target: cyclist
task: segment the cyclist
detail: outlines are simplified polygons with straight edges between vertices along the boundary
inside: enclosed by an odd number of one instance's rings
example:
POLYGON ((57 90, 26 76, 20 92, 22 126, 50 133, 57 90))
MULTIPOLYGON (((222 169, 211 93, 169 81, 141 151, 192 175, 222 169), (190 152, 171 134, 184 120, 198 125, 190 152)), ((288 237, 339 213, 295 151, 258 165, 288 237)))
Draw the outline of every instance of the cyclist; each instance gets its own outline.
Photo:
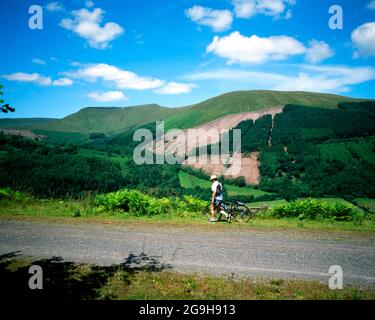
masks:
POLYGON ((215 209, 217 209, 220 213, 224 215, 228 218, 228 214, 221 208, 221 203, 223 200, 222 185, 218 180, 217 176, 216 175, 212 175, 209 180, 213 182, 211 187, 212 193, 211 208, 210 206, 211 216, 210 220, 211 224, 216 222, 215 215, 215 209))

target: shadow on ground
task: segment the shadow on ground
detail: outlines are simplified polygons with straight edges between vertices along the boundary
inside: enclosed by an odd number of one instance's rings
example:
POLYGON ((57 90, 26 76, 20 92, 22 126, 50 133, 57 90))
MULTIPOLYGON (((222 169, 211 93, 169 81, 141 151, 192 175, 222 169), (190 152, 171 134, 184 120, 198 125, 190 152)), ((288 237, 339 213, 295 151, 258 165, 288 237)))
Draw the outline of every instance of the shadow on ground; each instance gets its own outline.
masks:
POLYGON ((121 264, 108 266, 99 266, 83 264, 79 264, 65 261, 60 257, 53 257, 48 259, 32 260, 21 256, 21 252, 12 252, 0 256, 0 275, 2 290, 5 299, 52 299, 57 300, 100 299, 106 298, 99 295, 99 290, 108 283, 108 280, 117 273, 121 273, 124 283, 130 285, 134 273, 142 271, 151 272, 159 272, 165 269, 170 269, 171 265, 160 262, 160 256, 150 256, 144 253, 137 255, 131 253, 121 264), (31 290, 28 283, 33 274, 28 273, 31 265, 37 265, 41 267, 43 271, 43 290, 31 290))

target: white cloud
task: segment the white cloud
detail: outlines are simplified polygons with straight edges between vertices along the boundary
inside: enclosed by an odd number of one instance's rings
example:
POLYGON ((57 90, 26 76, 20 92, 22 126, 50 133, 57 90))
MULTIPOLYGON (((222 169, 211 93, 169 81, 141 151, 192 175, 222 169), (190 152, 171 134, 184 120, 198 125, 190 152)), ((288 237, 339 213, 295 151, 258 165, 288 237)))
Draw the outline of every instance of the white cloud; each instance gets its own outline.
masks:
POLYGON ((47 63, 43 60, 38 58, 33 58, 32 61, 34 64, 44 65, 47 63))
POLYGON ((350 91, 350 86, 370 81, 375 79, 375 69, 371 67, 357 67, 353 68, 344 66, 327 66, 305 65, 292 65, 290 69, 294 71, 290 74, 252 71, 231 69, 222 69, 190 74, 183 77, 185 79, 191 81, 205 81, 209 80, 228 81, 242 83, 249 89, 267 89, 287 91, 305 91, 316 92, 339 93, 350 91))
POLYGON ((232 4, 234 5, 234 10, 236 17, 241 18, 246 18, 248 19, 256 15, 261 14, 271 16, 275 18, 282 18, 289 19, 292 15, 291 10, 288 8, 296 4, 296 0, 232 0, 232 4))
POLYGON ((127 97, 120 91, 109 91, 107 92, 99 92, 101 93, 96 92, 92 92, 87 95, 90 98, 100 102, 105 102, 120 101, 127 100, 127 97))
POLYGON ((88 0, 85 1, 85 6, 88 8, 90 8, 94 6, 94 3, 92 1, 88 0))
POLYGON ((305 53, 306 49, 302 43, 292 37, 286 36, 272 36, 268 38, 263 38, 253 35, 250 37, 243 36, 237 31, 227 36, 221 38, 215 35, 213 42, 207 47, 206 52, 211 52, 223 58, 228 59, 228 64, 239 63, 263 63, 269 60, 284 60, 291 56, 305 53))
POLYGON ((367 8, 371 10, 375 10, 375 0, 372 0, 368 3, 367 8))
POLYGON ((351 35, 351 38, 357 51, 354 53, 354 57, 361 57, 359 56, 366 57, 375 56, 375 22, 369 22, 371 23, 366 23, 360 26, 353 31, 351 35))
POLYGON ((282 83, 275 87, 276 90, 292 90, 305 91, 328 92, 347 92, 351 90, 349 86, 358 84, 372 80, 375 78, 375 69, 368 67, 354 67, 354 68, 342 66, 323 66, 301 65, 302 72, 297 77, 289 78, 287 82, 282 83))
POLYGON ((198 24, 210 27, 213 31, 217 32, 221 32, 230 29, 233 19, 232 13, 228 10, 214 10, 212 9, 196 5, 190 8, 185 11, 186 16, 190 18, 194 22, 198 24))
POLYGON ((112 22, 105 23, 102 27, 100 24, 102 23, 104 11, 99 8, 95 8, 92 12, 84 8, 73 12, 72 11, 73 19, 69 18, 63 19, 60 24, 63 28, 72 31, 88 41, 88 43, 91 47, 99 49, 104 49, 108 47, 111 41, 122 34, 124 30, 119 24, 112 22))
POLYGON ((25 82, 34 83, 44 86, 69 86, 73 84, 72 80, 68 78, 62 78, 52 81, 51 77, 47 77, 39 74, 37 73, 29 73, 20 72, 16 73, 3 75, 1 77, 11 81, 25 82))
POLYGON ((61 78, 59 79, 58 79, 54 81, 53 80, 53 85, 56 86, 69 86, 73 84, 73 81, 71 79, 67 78, 61 78))
POLYGON ((263 72, 251 71, 231 69, 217 69, 219 70, 214 70, 195 73, 184 76, 183 79, 191 81, 216 80, 231 80, 243 82, 251 82, 255 81, 258 83, 268 84, 273 85, 271 84, 277 83, 286 79, 284 75, 275 74, 271 73, 263 72))
POLYGON ((309 42, 309 48, 307 48, 306 53, 306 60, 309 62, 314 63, 318 63, 334 56, 334 52, 333 51, 328 44, 323 41, 318 41, 314 39, 309 42))
POLYGON ((241 18, 249 18, 255 15, 256 13, 256 1, 254 0, 233 0, 232 3, 234 6, 234 10, 236 17, 241 18))
POLYGON ((47 11, 54 12, 58 11, 62 11, 64 8, 62 4, 58 2, 51 2, 47 3, 46 7, 47 11))
POLYGON ((27 82, 32 82, 36 83, 40 85, 51 85, 52 81, 50 77, 46 77, 41 75, 37 73, 32 73, 32 74, 21 72, 17 72, 19 73, 8 74, 6 75, 2 75, 2 77, 10 81, 27 82))
POLYGON ((155 78, 140 76, 130 71, 124 70, 111 65, 106 64, 102 63, 103 64, 95 64, 87 65, 81 68, 76 71, 63 73, 66 75, 73 78, 84 79, 85 81, 94 82, 98 80, 109 82, 113 84, 120 89, 132 89, 137 90, 154 89, 160 87, 165 84, 165 81, 155 78))
POLYGON ((77 61, 72 61, 68 64, 71 66, 76 67, 82 67, 85 65, 77 61))
POLYGON ((155 90, 154 92, 160 94, 179 94, 190 93, 193 88, 197 86, 194 84, 187 84, 183 83, 169 82, 164 86, 160 88, 155 90))

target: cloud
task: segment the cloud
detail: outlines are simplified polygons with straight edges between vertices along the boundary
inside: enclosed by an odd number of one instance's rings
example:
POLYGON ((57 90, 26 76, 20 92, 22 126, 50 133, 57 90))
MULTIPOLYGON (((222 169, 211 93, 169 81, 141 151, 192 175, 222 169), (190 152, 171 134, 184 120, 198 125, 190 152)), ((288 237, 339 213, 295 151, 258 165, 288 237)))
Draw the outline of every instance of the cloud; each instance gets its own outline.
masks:
POLYGON ((291 10, 288 8, 296 4, 296 0, 231 0, 234 7, 234 12, 237 18, 244 18, 248 19, 260 14, 271 16, 278 19, 282 18, 289 19, 292 15, 291 10))
POLYGON ((99 92, 101 93, 96 92, 92 92, 87 95, 90 98, 100 102, 105 102, 120 101, 127 100, 127 97, 120 91, 109 91, 107 92, 99 92))
POLYGON ((372 0, 368 3, 367 8, 371 10, 375 10, 375 0, 372 0))
POLYGON ((198 24, 210 27, 213 31, 217 32, 221 32, 230 29, 233 19, 232 13, 228 10, 214 10, 212 9, 196 5, 186 10, 185 11, 186 16, 190 18, 194 22, 198 24))
POLYGON ((231 69, 219 69, 217 70, 213 70, 195 73, 183 76, 183 80, 184 79, 191 81, 217 80, 232 80, 244 82, 249 82, 256 81, 257 83, 261 82, 264 84, 268 83, 269 84, 277 83, 278 82, 283 81, 287 78, 283 75, 276 74, 264 72, 251 71, 231 69))
POLYGON ((296 77, 289 78, 286 82, 282 83, 275 87, 276 90, 292 90, 305 91, 328 92, 337 93, 350 91, 350 86, 366 82, 375 79, 375 69, 370 67, 359 67, 329 66, 301 65, 302 72, 296 77))
POLYGON ((60 26, 75 33, 79 36, 87 40, 88 43, 91 47, 99 49, 106 49, 110 44, 110 42, 122 34, 124 30, 119 24, 112 22, 105 23, 102 27, 100 24, 102 23, 104 11, 99 8, 95 8, 92 12, 84 8, 76 11, 72 11, 73 19, 69 18, 66 18, 61 21, 60 26))
POLYGON ((268 38, 264 38, 253 35, 250 37, 243 36, 237 31, 227 36, 221 38, 217 36, 215 36, 211 44, 207 47, 206 52, 210 52, 215 54, 220 57, 228 59, 228 64, 239 63, 263 63, 269 60, 285 60, 291 56, 297 55, 305 53, 306 49, 302 43, 295 39, 288 36, 272 36, 268 38))
POLYGON ((339 93, 350 91, 350 86, 370 81, 375 79, 375 69, 371 67, 357 67, 353 68, 344 66, 327 66, 305 65, 291 65, 292 74, 288 74, 231 69, 220 69, 190 74, 183 77, 185 79, 191 81, 206 81, 211 80, 236 82, 245 84, 246 88, 259 89, 268 89, 286 91, 305 91, 316 92, 339 93))
POLYGON ((55 86, 69 86, 73 84, 73 81, 71 79, 67 78, 61 78, 56 80, 51 83, 55 86))
POLYGON ((100 64, 94 64, 86 65, 76 71, 64 73, 66 76, 79 79, 82 79, 86 81, 93 82, 100 80, 113 84, 119 89, 130 89, 139 90, 154 89, 163 86, 165 83, 165 81, 155 78, 140 76, 130 71, 124 70, 114 66, 102 63, 100 64))
POLYGON ((50 2, 45 6, 47 11, 54 12, 60 11, 64 10, 64 6, 61 3, 57 2, 50 2))
POLYGON ((32 82, 36 83, 40 85, 51 85, 52 81, 50 77, 46 77, 41 75, 37 73, 33 73, 31 74, 22 72, 18 72, 18 73, 3 75, 1 77, 6 79, 10 81, 27 82, 32 82))
POLYGON ((88 8, 90 8, 94 6, 94 3, 92 1, 88 0, 85 1, 85 6, 88 8))
POLYGON ((56 80, 52 80, 51 77, 47 77, 39 74, 37 73, 29 73, 19 72, 17 73, 2 75, 1 77, 11 81, 25 82, 34 83, 44 86, 69 86, 73 84, 72 80, 68 78, 61 78, 56 80))
POLYGON ((356 49, 354 56, 356 58, 361 57, 359 56, 366 57, 375 56, 375 22, 369 22, 371 23, 366 23, 360 26, 353 31, 351 35, 351 38, 356 49))
POLYGON ((43 60, 38 58, 33 58, 32 61, 34 64, 44 65, 47 63, 43 60))
POLYGON ((190 93, 193 88, 197 86, 196 85, 191 83, 187 84, 183 83, 169 82, 164 86, 160 88, 155 90, 154 92, 160 94, 181 94, 190 93))
POLYGON ((314 63, 318 63, 334 56, 334 52, 333 51, 328 44, 323 41, 318 41, 314 39, 309 42, 309 48, 307 48, 306 53, 306 60, 309 62, 314 63))

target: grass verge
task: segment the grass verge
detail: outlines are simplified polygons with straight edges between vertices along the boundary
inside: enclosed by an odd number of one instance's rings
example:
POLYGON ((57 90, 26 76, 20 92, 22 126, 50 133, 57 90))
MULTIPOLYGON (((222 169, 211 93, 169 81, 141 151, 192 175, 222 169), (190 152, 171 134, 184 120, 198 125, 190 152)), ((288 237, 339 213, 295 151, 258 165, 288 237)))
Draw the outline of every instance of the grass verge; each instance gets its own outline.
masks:
POLYGON ((129 256, 121 265, 99 266, 67 262, 57 257, 49 259, 37 259, 18 256, 14 253, 0 256, 0 273, 3 280, 2 287, 8 298, 41 298, 65 300, 145 300, 170 299, 207 300, 230 299, 253 300, 268 299, 313 300, 375 300, 375 289, 348 286, 341 290, 330 290, 326 284, 313 281, 306 281, 292 280, 236 278, 232 276, 226 277, 192 274, 182 274, 168 270, 166 266, 160 265, 155 258, 144 255, 136 256, 129 256), (29 290, 26 284, 29 277, 28 270, 31 265, 38 265, 42 267, 44 277, 43 290, 29 290))
POLYGON ((111 212, 98 212, 91 204, 86 201, 66 200, 40 200, 36 199, 18 200, 8 200, 4 199, 0 201, 0 218, 7 219, 33 219, 82 223, 87 222, 109 223, 118 224, 122 222, 127 223, 140 223, 153 225, 158 224, 167 226, 172 225, 178 226, 179 225, 187 227, 191 225, 199 227, 204 226, 211 229, 228 230, 232 229, 251 230, 255 228, 262 229, 282 229, 288 230, 341 232, 360 233, 364 235, 375 235, 375 219, 368 219, 360 222, 342 222, 326 220, 308 220, 300 221, 295 218, 287 218, 279 219, 268 217, 257 217, 244 225, 237 222, 229 224, 224 221, 214 225, 208 224, 205 216, 200 212, 191 213, 187 212, 177 215, 173 213, 149 216, 135 216, 127 213, 111 212))

